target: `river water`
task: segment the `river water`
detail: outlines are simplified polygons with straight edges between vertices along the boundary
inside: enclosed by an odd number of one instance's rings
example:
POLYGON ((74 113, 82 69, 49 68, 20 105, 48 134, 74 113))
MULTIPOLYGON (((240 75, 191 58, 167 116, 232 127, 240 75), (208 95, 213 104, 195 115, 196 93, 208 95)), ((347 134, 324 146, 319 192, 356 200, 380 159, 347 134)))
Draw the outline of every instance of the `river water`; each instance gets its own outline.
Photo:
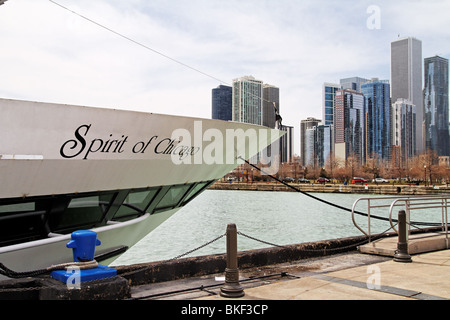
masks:
MULTIPOLYGON (((224 234, 229 223, 235 223, 238 230, 244 234, 263 241, 278 245, 284 245, 362 235, 352 222, 351 212, 339 209, 299 193, 292 192, 206 190, 185 207, 183 208, 112 263, 111 265, 125 265, 172 259, 211 241, 224 234)), ((370 195, 327 193, 315 193, 311 195, 350 209, 357 198, 370 197, 370 195)), ((217 254, 226 252, 226 236, 210 244, 183 257, 217 254)), ((271 245, 240 235, 238 235, 238 251, 271 247, 271 245)), ((390 226, 388 222, 377 220, 372 220, 371 229, 373 233, 386 231, 390 226)), ((356 221, 365 231, 368 227, 367 217, 356 215, 356 221)), ((379 216, 388 217, 388 208, 376 210, 372 209, 370 214, 379 216)), ((362 202, 356 209, 367 213, 367 204, 362 202)))

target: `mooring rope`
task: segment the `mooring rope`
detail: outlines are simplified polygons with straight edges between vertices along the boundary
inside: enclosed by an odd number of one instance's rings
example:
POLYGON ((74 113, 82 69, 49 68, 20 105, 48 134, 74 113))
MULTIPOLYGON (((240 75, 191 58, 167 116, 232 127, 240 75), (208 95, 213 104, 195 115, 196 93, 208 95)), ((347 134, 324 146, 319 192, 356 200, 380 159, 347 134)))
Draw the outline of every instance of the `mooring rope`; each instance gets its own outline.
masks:
MULTIPOLYGON (((367 217, 368 214, 339 205, 320 198, 310 194, 295 187, 281 180, 276 177, 265 172, 262 169, 246 160, 240 156, 238 158, 242 160, 249 165, 254 168, 275 180, 276 181, 292 189, 297 192, 301 193, 304 195, 326 204, 337 208, 346 211, 350 212, 367 217)), ((413 224, 418 225, 439 226, 442 224, 437 223, 417 222, 410 222, 413 224)), ((390 221, 389 218, 377 216, 372 214, 371 213, 370 217, 376 219, 386 221, 390 221)), ((395 219, 392 219, 393 222, 399 222, 395 219)))
POLYGON ((0 263, 0 274, 4 275, 10 278, 18 278, 31 277, 44 274, 49 273, 53 271, 68 269, 70 267, 76 267, 82 270, 90 269, 98 267, 97 261, 93 260, 92 261, 82 262, 72 262, 55 265, 42 269, 35 270, 31 271, 19 272, 14 271, 5 266, 4 264, 0 263))

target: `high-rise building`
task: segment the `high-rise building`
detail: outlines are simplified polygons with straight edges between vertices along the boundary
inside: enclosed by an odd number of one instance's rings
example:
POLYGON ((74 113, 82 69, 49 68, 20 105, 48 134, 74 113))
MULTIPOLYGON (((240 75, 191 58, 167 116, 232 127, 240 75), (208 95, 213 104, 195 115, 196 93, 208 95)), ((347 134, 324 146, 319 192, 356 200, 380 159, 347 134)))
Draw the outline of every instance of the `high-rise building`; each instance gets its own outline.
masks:
POLYGON ((263 87, 263 125, 272 128, 276 128, 276 116, 275 107, 277 110, 280 114, 280 101, 279 88, 273 85, 265 84, 263 87))
POLYGON ((324 168, 331 155, 333 149, 334 139, 333 134, 333 130, 331 125, 318 125, 313 127, 306 129, 305 136, 306 153, 305 158, 305 166, 308 166, 316 168, 324 168))
POLYGON ((448 59, 437 56, 424 59, 424 92, 423 90, 424 100, 425 148, 434 150, 438 156, 450 156, 450 146, 448 122, 449 118, 449 80, 448 59))
POLYGON ((212 119, 228 121, 232 121, 232 87, 223 85, 221 85, 216 88, 212 89, 212 119))
POLYGON ((335 158, 345 161, 350 158, 357 159, 360 163, 365 163, 365 128, 364 105, 364 94, 351 90, 341 90, 336 92, 336 101, 334 127, 335 143, 335 158))
POLYGON ((409 159, 415 155, 416 133, 415 135, 416 125, 416 109, 412 102, 405 99, 399 98, 392 105, 392 110, 391 114, 392 120, 391 125, 392 135, 392 161, 396 167, 407 168, 408 159, 409 159))
POLYGON ((377 158, 380 160, 389 160, 391 157, 391 114, 390 91, 390 85, 388 80, 379 80, 375 78, 361 85, 361 91, 364 95, 364 101, 366 128, 366 159, 371 158, 377 158))
POLYGON ((303 156, 302 154, 302 161, 304 162, 303 166, 312 167, 316 166, 316 158, 315 154, 316 144, 315 136, 316 132, 316 127, 314 126, 315 127, 306 128, 305 131, 304 138, 305 152, 303 156))
POLYGON ((316 127, 315 145, 316 143, 316 156, 319 167, 324 167, 332 154, 334 142, 334 138, 333 133, 334 133, 332 125, 320 125, 316 127))
POLYGON ((353 90, 359 92, 361 92, 361 86, 365 83, 370 81, 370 80, 359 77, 352 77, 348 78, 340 79, 340 83, 341 89, 348 89, 353 90))
POLYGON ((314 117, 310 117, 304 120, 301 120, 300 129, 301 129, 300 138, 301 162, 304 167, 308 164, 307 160, 308 156, 307 157, 308 149, 310 149, 307 138, 307 130, 312 128, 318 125, 321 121, 321 120, 313 118, 314 117))
POLYGON ((282 131, 286 131, 286 134, 281 137, 280 140, 280 160, 282 163, 285 162, 291 162, 293 155, 293 147, 294 129, 292 126, 288 126, 282 125, 280 129, 282 131))
POLYGON ((322 113, 325 126, 326 125, 333 125, 334 121, 335 98, 335 93, 340 90, 341 90, 341 85, 337 84, 329 83, 325 83, 323 84, 322 103, 322 113))
POLYGON ((391 96, 392 102, 396 102, 399 98, 408 100, 416 106, 416 151, 419 153, 423 151, 423 104, 422 81, 422 44, 420 40, 411 37, 396 40, 391 43, 391 96))
POLYGON ((262 125, 263 123, 263 81, 257 80, 251 76, 245 76, 234 80, 233 81, 233 88, 232 92, 233 96, 233 114, 232 121, 241 122, 262 125))

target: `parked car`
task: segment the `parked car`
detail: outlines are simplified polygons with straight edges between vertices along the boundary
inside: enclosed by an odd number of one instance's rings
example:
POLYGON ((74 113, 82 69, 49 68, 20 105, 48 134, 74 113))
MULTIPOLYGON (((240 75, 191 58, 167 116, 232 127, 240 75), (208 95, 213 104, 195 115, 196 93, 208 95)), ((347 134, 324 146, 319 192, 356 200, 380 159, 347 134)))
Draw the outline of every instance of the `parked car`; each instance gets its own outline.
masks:
POLYGON ((296 181, 294 179, 290 177, 287 177, 282 180, 284 182, 291 183, 296 181))
POLYGON ((301 183, 309 183, 311 182, 307 179, 305 178, 302 178, 298 179, 298 182, 301 183))
POLYGON ((363 178, 359 177, 354 177, 352 181, 352 184, 360 184, 367 183, 367 180, 363 178))
POLYGON ((375 178, 373 181, 373 182, 378 183, 389 183, 389 181, 383 178, 375 178))
POLYGON ((317 183, 324 183, 329 182, 331 181, 327 178, 323 177, 319 177, 317 180, 317 183))

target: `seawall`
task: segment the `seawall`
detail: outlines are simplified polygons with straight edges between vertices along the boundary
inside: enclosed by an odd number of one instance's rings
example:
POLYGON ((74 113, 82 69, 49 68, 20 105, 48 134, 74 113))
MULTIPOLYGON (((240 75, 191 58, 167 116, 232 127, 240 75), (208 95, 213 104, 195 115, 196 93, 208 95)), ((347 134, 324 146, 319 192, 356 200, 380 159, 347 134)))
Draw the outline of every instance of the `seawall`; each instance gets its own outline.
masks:
MULTIPOLYGON (((394 195, 419 195, 450 194, 450 186, 445 185, 427 186, 422 186, 403 184, 378 184, 357 185, 331 184, 301 184, 293 183, 288 185, 290 185, 304 192, 323 193, 344 193, 367 194, 394 195)), ((291 191, 295 192, 295 190, 280 183, 256 183, 234 182, 222 182, 218 181, 209 188, 212 190, 235 190, 258 191, 291 191)))

